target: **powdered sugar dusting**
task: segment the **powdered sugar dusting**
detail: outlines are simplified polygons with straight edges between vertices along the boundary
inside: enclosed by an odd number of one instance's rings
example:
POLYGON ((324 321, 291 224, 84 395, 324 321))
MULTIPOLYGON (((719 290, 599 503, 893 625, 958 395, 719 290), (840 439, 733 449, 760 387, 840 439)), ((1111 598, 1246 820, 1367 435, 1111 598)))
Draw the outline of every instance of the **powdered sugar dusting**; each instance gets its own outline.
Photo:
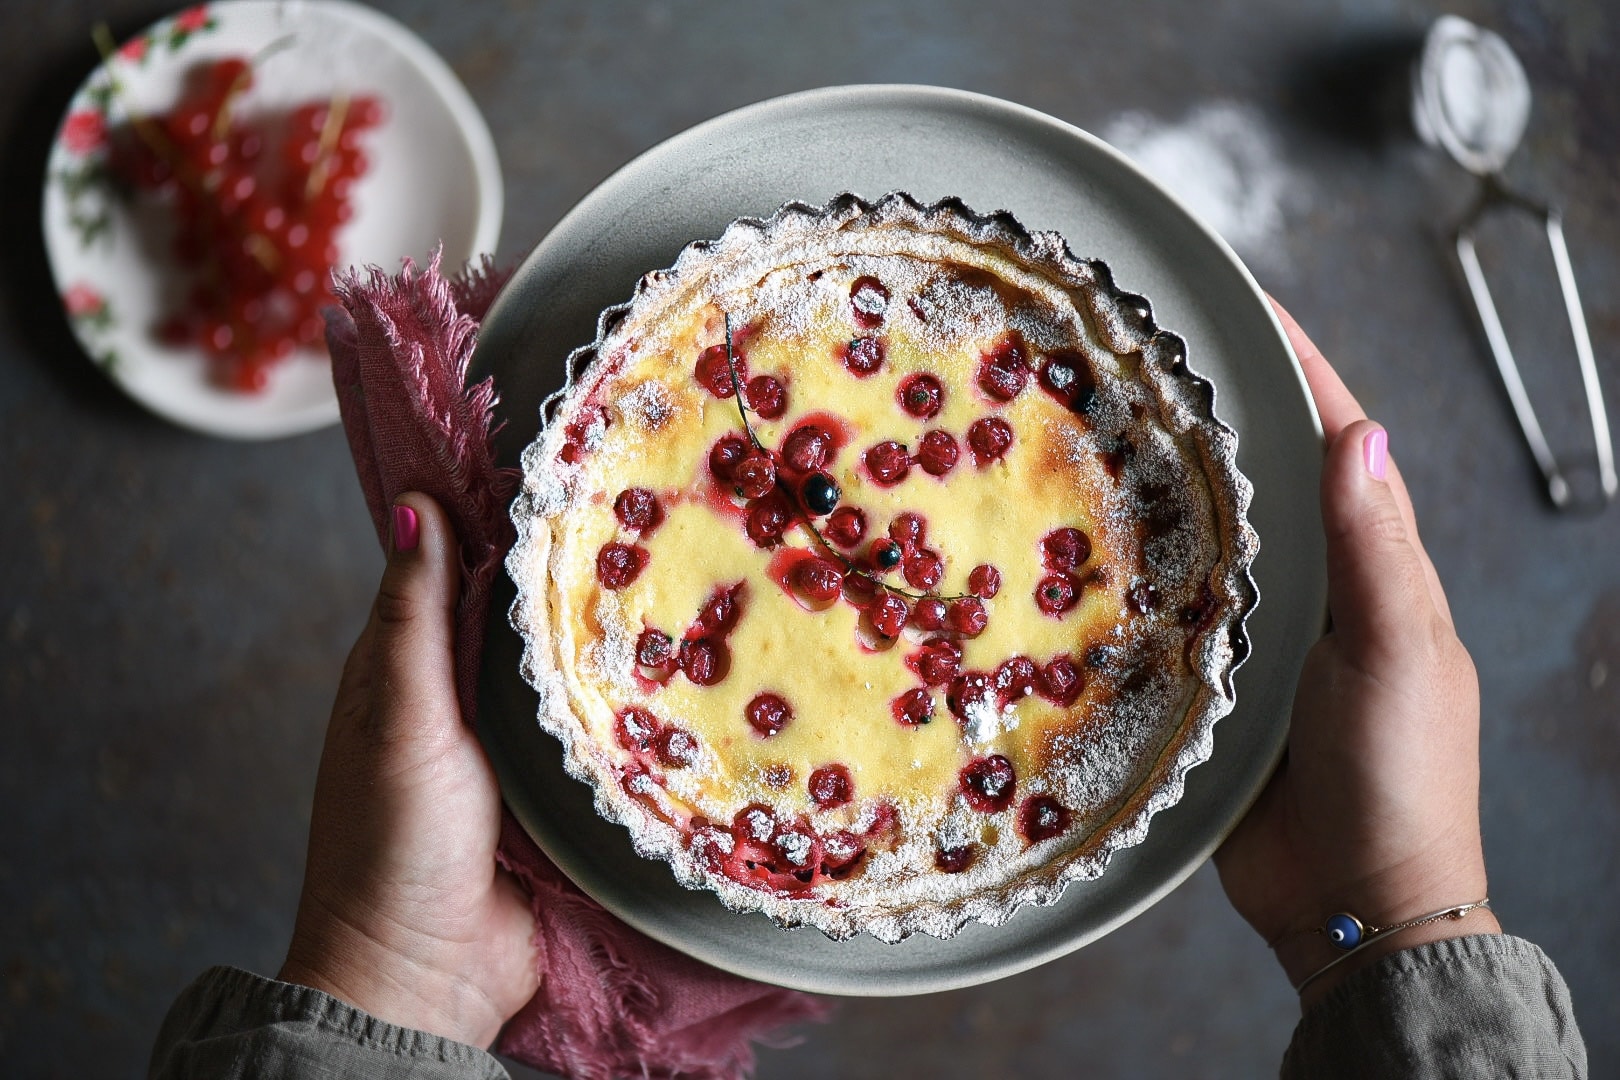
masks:
POLYGON ((969 743, 976 745, 989 743, 1005 732, 1011 732, 1019 726, 1015 705, 998 706, 994 699, 987 697, 965 703, 966 722, 963 735, 969 743))
MULTIPOLYGON (((524 491, 531 501, 532 513, 542 517, 551 517, 562 513, 568 505, 568 489, 561 470, 549 467, 536 470, 525 467, 524 491)), ((526 466, 531 455, 539 457, 540 444, 536 443, 524 452, 526 466)))
POLYGON ((802 867, 807 864, 814 841, 807 833, 789 830, 782 833, 776 840, 776 845, 788 861, 793 865, 802 867))
MULTIPOLYGON (((622 617, 614 617, 610 611, 598 615, 603 632, 585 647, 581 665, 582 673, 594 681, 613 688, 621 696, 636 693, 637 687, 632 674, 635 662, 635 640, 630 634, 622 617)), ((617 604, 613 600, 603 599, 602 605, 617 604)))
POLYGON ((970 281, 949 272, 936 272, 914 289, 915 305, 907 306, 921 327, 923 341, 935 349, 944 350, 963 340, 992 338, 1007 326, 1006 310, 996 290, 989 283, 970 281))
POLYGON ((1074 346, 1076 328, 1072 319, 1064 319, 1059 313, 1033 304, 1024 303, 1017 305, 1008 317, 1008 325, 1022 336, 1030 347, 1037 352, 1050 351, 1074 346))
POLYGON ((655 432, 662 428, 673 414, 675 408, 672 396, 663 383, 649 378, 618 398, 616 404, 628 424, 644 432, 655 432))

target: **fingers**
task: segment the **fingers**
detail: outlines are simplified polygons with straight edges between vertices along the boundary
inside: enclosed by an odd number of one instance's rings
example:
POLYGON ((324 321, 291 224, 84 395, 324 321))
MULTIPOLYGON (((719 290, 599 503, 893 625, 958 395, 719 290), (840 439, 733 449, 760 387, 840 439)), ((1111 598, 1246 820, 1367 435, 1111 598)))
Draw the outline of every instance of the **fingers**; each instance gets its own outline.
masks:
POLYGON ((445 514, 433 500, 416 492, 399 497, 392 510, 389 556, 365 636, 370 637, 374 724, 387 731, 407 726, 413 734, 445 736, 458 735, 461 727, 454 672, 455 611, 460 589, 458 546, 445 514))
MULTIPOLYGON (((1347 425, 1367 418, 1364 410, 1319 350, 1287 311, 1268 293, 1268 299, 1279 319, 1300 363, 1323 424, 1325 440, 1330 446, 1347 425)), ((1422 564, 1432 604, 1449 626, 1451 620, 1449 605, 1431 560, 1419 538, 1413 505, 1399 470, 1392 459, 1388 461, 1386 478, 1422 564)))
POLYGON ((1369 671, 1381 670, 1412 647, 1438 614, 1430 596, 1424 563, 1415 537, 1389 483, 1387 432, 1369 420, 1356 420, 1343 428, 1327 449, 1321 490, 1323 523, 1327 542, 1330 605, 1335 631, 1352 662, 1369 671))
POLYGON ((1331 443, 1345 426, 1367 415, 1331 366, 1289 313, 1273 298, 1268 296, 1302 368, 1323 425, 1326 440, 1331 443))

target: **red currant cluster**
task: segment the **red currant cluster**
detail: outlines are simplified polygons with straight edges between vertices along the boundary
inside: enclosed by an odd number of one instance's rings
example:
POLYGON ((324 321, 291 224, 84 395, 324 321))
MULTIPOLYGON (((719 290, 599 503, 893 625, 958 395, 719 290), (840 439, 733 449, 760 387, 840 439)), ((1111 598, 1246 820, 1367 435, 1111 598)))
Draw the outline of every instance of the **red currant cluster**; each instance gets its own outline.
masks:
POLYGON ((299 347, 317 345, 324 335, 321 308, 334 301, 329 278, 339 255, 335 234, 352 216, 352 187, 370 165, 360 143, 364 132, 383 121, 383 105, 370 95, 304 104, 285 114, 240 117, 239 108, 254 79, 250 61, 232 56, 197 68, 180 102, 168 114, 133 119, 129 132, 116 139, 110 164, 115 174, 139 191, 153 192, 174 206, 173 255, 195 279, 180 305, 156 328, 159 338, 172 346, 197 345, 209 356, 212 377, 217 384, 248 393, 266 387, 270 365, 299 347))

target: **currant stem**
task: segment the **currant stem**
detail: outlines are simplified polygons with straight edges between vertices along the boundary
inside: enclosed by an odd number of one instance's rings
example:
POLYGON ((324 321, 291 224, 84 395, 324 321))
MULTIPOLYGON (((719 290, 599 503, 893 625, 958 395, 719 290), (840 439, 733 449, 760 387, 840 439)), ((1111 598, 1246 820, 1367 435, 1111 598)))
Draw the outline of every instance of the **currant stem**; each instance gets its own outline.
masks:
MULTIPOLYGON (((945 601, 964 599, 970 594, 945 595, 914 592, 889 583, 855 566, 850 559, 837 550, 825 539, 808 514, 800 514, 803 524, 821 547, 843 567, 846 574, 860 577, 882 589, 913 600, 934 599, 945 601)), ((746 405, 736 366, 729 312, 723 312, 728 370, 740 417, 749 440, 756 449, 766 452, 749 424, 746 405)), ((790 505, 797 505, 794 495, 779 475, 775 484, 788 498, 790 505)))
POLYGON ((248 59, 243 71, 235 78, 223 97, 211 134, 216 140, 221 139, 229 132, 234 104, 252 80, 255 72, 268 58, 296 44, 297 34, 288 34, 272 41, 248 59))
POLYGON ((319 140, 319 149, 316 161, 313 165, 305 187, 306 202, 314 199, 325 186, 330 169, 332 152, 342 132, 342 127, 351 101, 347 93, 339 93, 333 97, 325 118, 319 140))
POLYGON ((747 415, 747 409, 734 357, 733 342, 729 313, 723 313, 728 371, 740 417, 749 440, 756 449, 765 452, 764 448, 750 426, 747 415))
POLYGON ((268 272, 273 274, 278 271, 281 260, 280 254, 272 243, 265 237, 257 233, 249 232, 243 238, 244 245, 251 256, 268 272))
MULTIPOLYGON (((198 193, 203 193, 203 185, 182 161, 160 126, 141 113, 134 111, 125 101, 124 106, 131 126, 152 151, 174 169, 177 177, 198 193)), ((116 57, 116 44, 106 23, 98 22, 91 30, 92 40, 108 71, 109 86, 115 96, 123 100, 123 86, 113 74, 111 66, 116 57)))
POLYGON ((210 134, 216 141, 222 139, 229 133, 233 114, 233 109, 237 99, 247 88, 252 78, 252 67, 248 66, 234 79, 224 94, 210 134))
MULTIPOLYGON (((130 108, 126 100, 125 110, 130 124, 138 136, 157 157, 167 163, 180 183, 200 197, 206 198, 212 193, 206 178, 196 173, 170 140, 161 125, 130 108)), ((111 66, 116 57, 116 43, 106 22, 99 22, 91 30, 92 39, 108 71, 109 84, 115 96, 123 99, 123 87, 113 75, 111 66)), ((267 271, 274 273, 279 266, 279 254, 267 238, 255 232, 241 230, 238 225, 234 230, 241 236, 250 255, 267 271)), ((227 92, 213 126, 212 133, 217 140, 228 129, 228 118, 233 100, 245 87, 252 70, 251 65, 233 83, 227 92)), ((207 254, 209 276, 217 276, 217 243, 203 245, 207 254)), ((286 37, 268 46, 259 56, 275 52, 284 43, 290 43, 291 37, 286 37)), ((243 330, 233 320, 233 331, 243 330)))

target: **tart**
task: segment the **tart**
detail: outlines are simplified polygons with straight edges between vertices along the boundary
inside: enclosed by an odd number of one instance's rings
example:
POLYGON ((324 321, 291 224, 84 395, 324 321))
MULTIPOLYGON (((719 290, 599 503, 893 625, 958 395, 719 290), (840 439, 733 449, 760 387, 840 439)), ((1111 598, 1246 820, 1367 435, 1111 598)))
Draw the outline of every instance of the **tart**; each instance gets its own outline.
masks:
POLYGON ((820 208, 791 203, 768 220, 739 219, 716 241, 689 245, 671 269, 645 275, 629 303, 603 313, 596 341, 571 357, 569 383, 546 403, 542 433, 524 454, 525 487, 512 508, 518 539, 506 562, 518 590, 511 621, 524 638, 523 675, 539 691, 539 724, 562 742, 569 772, 593 787, 598 812, 625 825, 639 853, 668 861, 683 885, 713 890, 727 906, 845 938, 864 932, 890 942, 919 931, 948 938, 971 919, 997 925, 1024 903, 1053 903, 1069 881, 1100 876, 1113 852, 1142 841, 1152 814, 1179 800, 1187 770, 1210 755, 1214 722, 1233 708, 1232 672, 1249 652, 1243 624, 1258 598, 1248 571, 1258 544, 1245 516, 1252 489, 1235 467, 1236 436, 1213 415, 1214 388, 1187 367, 1185 343, 1155 326, 1146 300, 1117 290, 1105 265, 1075 258, 1055 233, 1029 233, 1008 215, 978 216, 954 199, 927 206, 895 193, 872 205, 847 194, 820 208))

